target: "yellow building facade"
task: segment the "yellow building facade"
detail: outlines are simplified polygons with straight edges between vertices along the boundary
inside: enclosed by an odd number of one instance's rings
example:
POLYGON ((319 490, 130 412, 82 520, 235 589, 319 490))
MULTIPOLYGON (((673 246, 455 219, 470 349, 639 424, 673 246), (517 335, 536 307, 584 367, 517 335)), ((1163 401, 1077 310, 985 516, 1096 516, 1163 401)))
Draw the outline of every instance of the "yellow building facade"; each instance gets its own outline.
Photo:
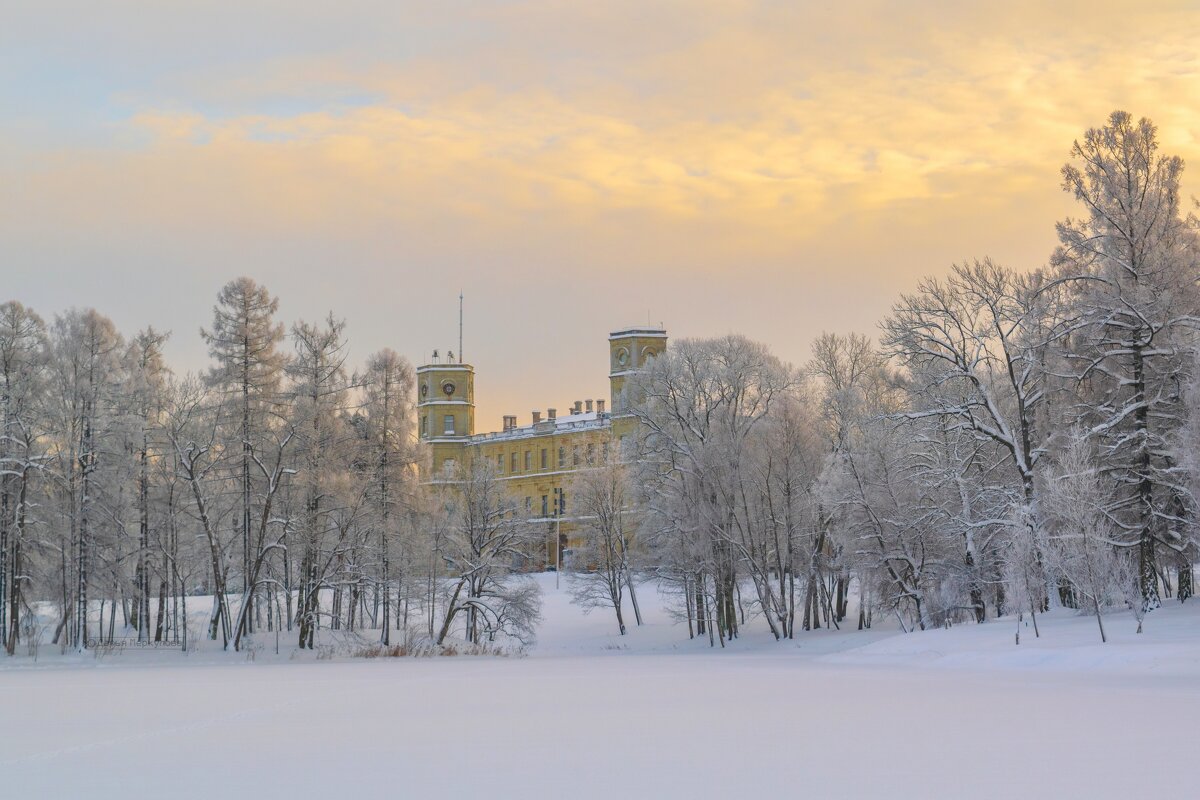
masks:
POLYGON ((663 328, 639 327, 615 331, 609 335, 609 399, 575 401, 568 409, 533 410, 526 424, 518 424, 517 416, 506 416, 499 432, 475 433, 474 369, 471 365, 455 362, 452 354, 417 368, 418 428, 421 441, 430 448, 430 481, 451 483, 460 466, 469 469, 480 459, 490 465, 511 496, 523 499, 533 524, 546 523, 548 533, 547 564, 558 563, 558 546, 572 547, 571 534, 575 521, 568 489, 574 473, 604 460, 633 431, 636 421, 622 405, 626 378, 666 348, 668 336, 663 328))

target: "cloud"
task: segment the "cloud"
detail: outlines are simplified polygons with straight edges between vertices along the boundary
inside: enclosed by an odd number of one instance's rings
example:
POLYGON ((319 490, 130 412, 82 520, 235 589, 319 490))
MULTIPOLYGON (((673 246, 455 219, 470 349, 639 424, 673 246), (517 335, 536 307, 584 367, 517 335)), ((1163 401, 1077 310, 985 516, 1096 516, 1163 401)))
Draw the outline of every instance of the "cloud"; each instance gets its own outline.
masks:
MULTIPOLYGON (((153 268, 181 273, 207 263, 222 266, 204 285, 210 293, 231 273, 269 271, 276 291, 314 307, 330 298, 330 270, 352 286, 400 277, 423 296, 465 283, 490 297, 476 324, 516 337, 547 322, 531 309, 602 328, 610 317, 656 307, 677 309, 676 327, 749 330, 803 359, 807 338, 827 326, 871 327, 892 293, 960 258, 990 253, 1024 267, 1039 264, 1052 246, 1052 223, 1071 206, 1056 184, 1071 141, 1117 106, 1157 120, 1165 149, 1200 162, 1200 111, 1180 98, 1200 96, 1200 18, 1188 4, 1054 4, 689 2, 584 4, 534 0, 530 2, 413 4, 354 2, 332 14, 293 4, 143 6, 125 3, 22 9, 0 37, 10 83, 0 85, 0 178, 0 231, 11 259, 30 266, 14 285, 29 288, 49 269, 65 274, 86 264, 139 276, 153 268), (565 278, 604 274, 606 284, 562 302, 551 288, 565 278), (815 293, 831 298, 797 315, 781 303, 815 293), (865 282, 869 303, 850 300, 865 282)), ((370 299, 345 294, 341 313, 371 319, 370 299)), ((126 303, 98 286, 97 305, 126 303)), ((365 338, 390 344, 378 320, 365 338)), ((428 337, 426 319, 400 333, 428 337)), ((566 344, 548 354, 562 361, 566 344)))

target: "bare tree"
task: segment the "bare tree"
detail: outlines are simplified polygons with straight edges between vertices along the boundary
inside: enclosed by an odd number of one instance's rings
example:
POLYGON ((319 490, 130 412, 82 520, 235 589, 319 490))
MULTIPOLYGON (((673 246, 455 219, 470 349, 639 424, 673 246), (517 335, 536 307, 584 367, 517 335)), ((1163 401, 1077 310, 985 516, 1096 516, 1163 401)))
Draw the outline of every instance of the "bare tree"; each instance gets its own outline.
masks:
MULTIPOLYGON (((814 342, 808 372, 815 381, 814 399, 819 409, 819 417, 813 430, 823 436, 831 464, 836 465, 847 457, 863 425, 879 410, 878 403, 888 391, 884 359, 867 337, 860 334, 841 335, 824 333, 814 342)), ((806 593, 801 626, 806 630, 820 627, 819 615, 825 610, 827 625, 844 615, 844 599, 835 610, 832 600, 823 589, 826 575, 839 571, 839 588, 848 584, 848 578, 835 562, 836 543, 831 537, 834 508, 822 507, 818 504, 815 509, 817 530, 810 546, 806 568, 806 593)), ((860 603, 859 628, 867 627, 868 604, 860 603)), ((865 589, 866 583, 860 580, 860 590, 865 589)))
POLYGON ((173 452, 176 469, 189 488, 198 522, 205 541, 210 570, 213 605, 209 626, 209 638, 215 639, 220 630, 223 646, 227 647, 233 636, 228 600, 227 573, 227 544, 219 537, 223 510, 215 501, 222 483, 220 436, 222 408, 199 381, 187 379, 173 387, 166 412, 165 434, 173 452))
MULTIPOLYGON (((1049 325, 1045 307, 1062 282, 1046 280, 1039 272, 1024 277, 985 260, 954 267, 949 280, 924 279, 914 294, 904 296, 884 325, 884 346, 921 382, 910 389, 919 396, 920 407, 904 412, 910 418, 937 417, 949 428, 960 428, 997 445, 1006 457, 1008 471, 1015 477, 1014 516, 1037 528, 1041 521, 1035 476, 1038 461, 1044 452, 1047 432, 1036 423, 1039 407, 1047 400, 1046 349, 1069 329, 1067 325, 1049 325)), ((1035 601, 1035 607, 1045 607, 1052 595, 1052 577, 1046 574, 1041 582, 1047 585, 1046 597, 1035 601)))
POLYGON ((89 590, 94 580, 91 574, 96 518, 94 477, 100 461, 101 439, 109 422, 114 381, 118 375, 116 359, 123 343, 112 322, 94 310, 72 310, 56 318, 52 333, 52 355, 53 411, 55 470, 70 543, 61 545, 64 567, 62 574, 63 624, 70 618, 74 622, 69 628, 71 643, 79 650, 86 649, 88 638, 89 590), (73 608, 67 606, 69 593, 65 554, 69 548, 73 553, 73 608))
POLYGON ((526 644, 533 640, 540 615, 540 595, 536 583, 521 571, 535 561, 543 544, 540 530, 526 519, 523 504, 504 490, 502 483, 496 480, 490 465, 481 460, 473 464, 459 466, 451 494, 444 497, 449 512, 449 524, 438 551, 448 573, 442 620, 435 642, 442 645, 459 615, 464 618, 464 638, 471 643, 494 641, 497 635, 506 634, 526 644))
POLYGON ((739 569, 750 572, 760 608, 775 638, 784 637, 779 620, 787 617, 786 602, 775 592, 770 573, 778 565, 775 556, 761 552, 767 524, 751 500, 750 471, 753 454, 762 441, 762 429, 773 410, 798 385, 795 372, 769 353, 765 347, 737 335, 711 340, 683 340, 654 360, 644 371, 632 377, 626 391, 632 393, 625 403, 642 425, 639 458, 644 464, 640 478, 652 488, 651 524, 658 526, 654 536, 657 552, 691 560, 691 565, 677 564, 675 572, 692 576, 683 582, 699 589, 696 606, 707 630, 709 604, 721 644, 738 636, 740 609, 739 569))
POLYGON ((325 537, 331 533, 343 542, 346 530, 332 526, 330 512, 348 503, 356 509, 362 508, 363 481, 358 480, 349 495, 338 498, 332 490, 336 472, 346 470, 350 465, 342 458, 346 445, 355 435, 347 427, 344 413, 351 380, 345 368, 344 322, 330 316, 322 326, 300 322, 293 326, 292 337, 297 351, 290 366, 293 425, 297 435, 298 462, 304 507, 300 522, 301 562, 297 615, 300 648, 313 648, 320 604, 320 592, 332 562, 325 551, 325 537))
MULTIPOLYGON (((131 418, 131 437, 137 462, 136 501, 138 520, 138 537, 131 623, 138 632, 139 642, 149 639, 151 581, 151 461, 158 456, 156 439, 162 420, 165 387, 169 374, 161 349, 168 336, 151 328, 139 332, 130 343, 126 359, 130 380, 126 388, 128 403, 127 413, 131 418)), ((160 585, 166 581, 166 575, 160 575, 160 585)))
POLYGON ((0 304, 0 638, 9 656, 13 655, 21 633, 21 610, 29 577, 25 574, 24 545, 30 517, 31 483, 44 462, 41 453, 42 430, 39 418, 44 397, 48 351, 45 325, 40 317, 17 302, 0 304))
MULTIPOLYGON (((393 578, 392 543, 396 538, 397 517, 396 506, 405 502, 404 495, 412 493, 411 482, 416 456, 412 434, 414 411, 412 390, 414 375, 411 365, 392 350, 385 349, 369 357, 364 378, 365 400, 364 406, 371 444, 371 462, 376 476, 371 497, 375 507, 380 570, 378 588, 382 601, 382 613, 380 640, 383 645, 389 645, 392 623, 391 585, 393 578)), ((409 576, 401 570, 396 576, 398 580, 397 599, 407 590, 406 581, 409 576)), ((409 563, 408 553, 401 553, 400 564, 409 563)))
POLYGON ((1119 543, 1113 522, 1107 512, 1108 494, 1100 485, 1099 472, 1090 451, 1092 441, 1085 431, 1075 427, 1069 432, 1047 479, 1046 498, 1049 552, 1059 570, 1091 608, 1097 621, 1102 642, 1107 640, 1101 611, 1120 582, 1120 561, 1126 557, 1113 551, 1119 543))
POLYGON ((608 447, 596 465, 580 471, 571 483, 569 489, 578 523, 577 534, 583 541, 575 553, 577 569, 571 576, 569 586, 573 601, 587 611, 597 607, 608 607, 614 610, 620 635, 626 634, 623 604, 626 591, 635 599, 634 572, 636 553, 630 520, 632 495, 628 490, 628 467, 622 463, 616 448, 608 447))

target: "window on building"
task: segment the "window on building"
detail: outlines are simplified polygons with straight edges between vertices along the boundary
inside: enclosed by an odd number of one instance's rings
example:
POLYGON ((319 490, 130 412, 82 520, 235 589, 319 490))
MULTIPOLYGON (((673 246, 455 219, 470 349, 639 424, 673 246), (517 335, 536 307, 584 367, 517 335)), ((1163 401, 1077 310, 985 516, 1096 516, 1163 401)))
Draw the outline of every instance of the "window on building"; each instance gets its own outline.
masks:
POLYGON ((420 426, 420 432, 423 437, 428 435, 428 416, 422 416, 420 426))
POLYGON ((529 495, 524 498, 524 505, 526 513, 530 513, 532 506, 532 499, 529 495))
POLYGON ((606 441, 602 443, 602 463, 609 463, 609 442, 606 441))
POLYGON ((548 452, 546 448, 542 448, 540 452, 540 469, 548 469, 548 452))
POLYGON ((565 451, 565 447, 558 447, 558 457, 557 461, 560 468, 565 467, 566 461, 565 451))
POLYGON ((496 467, 497 473, 502 474, 504 470, 504 459, 503 454, 497 454, 496 459, 496 467))
POLYGON ((572 447, 572 464, 577 467, 581 462, 579 448, 578 444, 572 447))
POLYGON ((445 415, 444 420, 444 433, 452 435, 455 433, 455 419, 453 415, 445 415))
POLYGON ((515 451, 511 453, 510 464, 510 471, 515 474, 518 470, 518 455, 515 451))
POLYGON ((531 451, 524 451, 524 470, 529 472, 532 468, 531 451))
POLYGON ((589 465, 595 463, 595 447, 594 443, 589 443, 586 447, 586 458, 589 465))
POLYGON ((442 471, 445 476, 452 476, 456 468, 456 462, 454 458, 446 458, 442 463, 442 471))
POLYGON ((548 516, 548 495, 541 495, 541 516, 544 518, 548 516))

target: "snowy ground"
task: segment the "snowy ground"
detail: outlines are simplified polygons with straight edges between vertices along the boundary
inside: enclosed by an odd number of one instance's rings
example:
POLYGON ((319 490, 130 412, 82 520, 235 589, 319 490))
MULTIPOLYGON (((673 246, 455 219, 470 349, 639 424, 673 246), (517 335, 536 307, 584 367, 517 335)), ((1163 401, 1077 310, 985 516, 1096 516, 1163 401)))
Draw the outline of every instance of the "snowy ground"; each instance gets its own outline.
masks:
POLYGON ((102 658, 48 655, 0 661, 0 797, 310 797, 320 795, 414 797, 757 797, 781 791, 800 797, 1137 797, 1190 795, 1192 735, 1200 710, 1200 603, 1169 606, 1149 616, 1141 637, 1129 615, 1109 617, 1110 644, 1100 645, 1094 619, 1056 612, 1043 620, 1040 640, 1026 627, 1019 648, 1013 644, 1014 621, 904 635, 893 631, 808 633, 791 643, 770 642, 758 626, 732 649, 714 651, 671 623, 650 590, 643 592, 649 624, 621 639, 601 611, 582 617, 547 574, 545 617, 538 646, 525 658, 447 658, 311 661, 260 653, 252 663, 239 653, 127 652, 102 658))

